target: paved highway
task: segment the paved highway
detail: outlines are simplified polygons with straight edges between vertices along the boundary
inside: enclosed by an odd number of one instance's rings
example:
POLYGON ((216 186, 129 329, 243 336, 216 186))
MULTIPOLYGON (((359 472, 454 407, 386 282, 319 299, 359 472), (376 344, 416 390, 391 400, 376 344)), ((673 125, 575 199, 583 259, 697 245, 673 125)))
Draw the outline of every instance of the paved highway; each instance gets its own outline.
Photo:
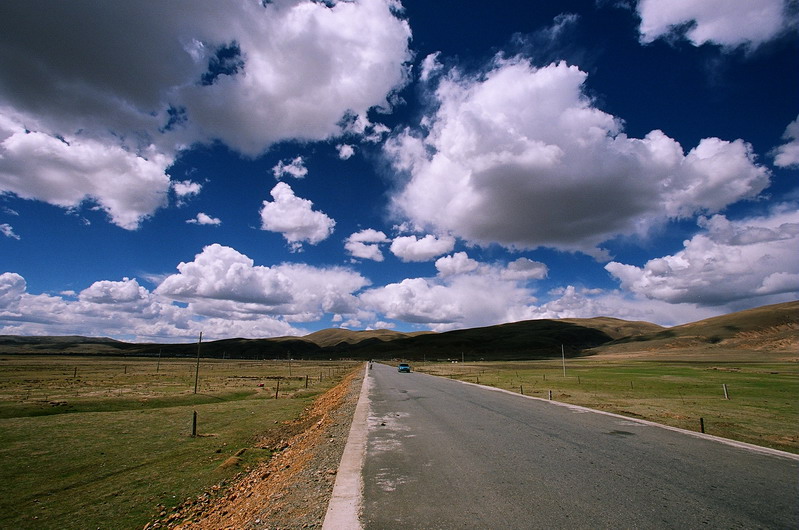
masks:
POLYGON ((610 415, 595 413, 418 373, 400 374, 392 367, 376 364, 369 371, 369 414, 362 468, 363 487, 360 522, 365 529, 539 528, 799 528, 799 460, 746 449, 610 415))

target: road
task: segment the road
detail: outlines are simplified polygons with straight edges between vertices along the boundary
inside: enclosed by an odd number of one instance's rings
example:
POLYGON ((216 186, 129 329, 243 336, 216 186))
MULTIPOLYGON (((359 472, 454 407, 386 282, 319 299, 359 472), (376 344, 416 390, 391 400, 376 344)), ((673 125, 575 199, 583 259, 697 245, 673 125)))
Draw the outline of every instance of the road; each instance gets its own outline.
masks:
POLYGON ((369 411, 362 471, 361 523, 365 529, 412 528, 416 529, 483 528, 799 528, 799 460, 766 454, 623 418, 555 404, 419 373, 401 374, 392 367, 375 363, 369 373, 369 411))

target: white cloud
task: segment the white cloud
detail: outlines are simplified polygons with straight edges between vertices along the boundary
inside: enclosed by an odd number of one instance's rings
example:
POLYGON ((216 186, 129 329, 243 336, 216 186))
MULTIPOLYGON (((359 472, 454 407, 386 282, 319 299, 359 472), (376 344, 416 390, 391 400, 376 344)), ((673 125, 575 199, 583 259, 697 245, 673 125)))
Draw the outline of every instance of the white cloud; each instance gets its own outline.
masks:
POLYGON ((780 206, 772 215, 732 221, 721 215, 700 219, 700 226, 705 230, 684 242, 684 249, 673 255, 650 260, 642 267, 612 262, 605 268, 621 282, 622 288, 638 295, 671 303, 690 303, 706 306, 749 307, 799 298, 799 258, 796 251, 799 246, 799 212, 795 204, 780 206))
MULTIPOLYGON (((393 1, 338 2, 329 7, 322 3, 292 1, 270 4, 262 11, 254 2, 235 9, 238 31, 221 42, 236 41, 241 49, 244 75, 220 76, 212 86, 188 86, 178 90, 192 124, 200 135, 216 138, 244 153, 253 155, 261 153, 265 146, 284 138, 322 140, 341 134, 340 123, 345 115, 365 116, 368 109, 375 107, 391 107, 387 95, 407 82, 409 26, 392 13, 393 1), (228 102, 220 110, 219 100, 228 102)), ((214 20, 215 28, 224 28, 226 24, 214 20)))
POLYGON ((707 137, 686 154, 679 144, 657 129, 638 140, 623 134, 621 120, 595 108, 582 89, 588 74, 562 62, 537 69, 524 59, 497 57, 485 75, 467 77, 454 69, 441 79, 434 93, 435 111, 424 119, 421 131, 408 129, 388 139, 385 150, 396 169, 408 174, 407 184, 393 197, 393 208, 414 225, 449 233, 477 244, 499 243, 512 248, 554 247, 600 255, 599 244, 618 235, 641 234, 673 217, 689 217, 698 212, 714 213, 733 202, 754 197, 769 184, 769 170, 755 163, 751 147, 742 140, 728 141, 707 137))
POLYGON ((467 252, 459 252, 449 256, 445 256, 438 259, 435 263, 435 267, 439 271, 439 275, 443 277, 472 272, 476 270, 479 266, 479 262, 468 257, 467 252))
POLYGON ((348 160, 350 158, 355 155, 355 150, 354 146, 347 144, 340 144, 336 146, 338 151, 338 155, 340 159, 344 160, 348 160))
POLYGON ((383 315, 387 318, 428 325, 433 329, 440 331, 457 328, 489 325, 534 317, 536 299, 527 283, 531 280, 542 279, 546 274, 546 266, 523 257, 507 265, 481 263, 468 257, 464 251, 458 253, 438 259, 435 264, 439 274, 434 278, 412 278, 365 291, 359 297, 363 304, 363 308, 383 315))
POLYGON ((112 336, 129 340, 159 340, 194 337, 202 330, 207 338, 265 337, 308 333, 290 323, 319 320, 325 313, 354 316, 361 315, 355 293, 369 284, 359 273, 340 267, 319 268, 301 264, 284 264, 268 267, 255 265, 253 260, 231 248, 215 244, 207 247, 190 262, 179 264, 177 273, 165 278, 152 293, 134 279, 124 278, 120 281, 97 281, 79 293, 66 292, 59 296, 29 294, 24 277, 9 272, 0 274, 0 333, 11 334, 112 336))
POLYGON ((204 248, 192 262, 178 264, 178 273, 165 279, 154 292, 172 299, 191 303, 191 308, 200 314, 222 318, 234 315, 241 319, 249 315, 262 315, 280 316, 289 320, 302 321, 318 319, 323 312, 342 313, 351 313, 356 311, 354 293, 368 284, 367 280, 357 273, 341 267, 321 268, 300 264, 285 264, 272 267, 258 266, 248 257, 229 247, 214 244, 204 248))
POLYGON ((252 337, 263 337, 304 334, 302 330, 295 328, 285 320, 270 315, 220 312, 215 316, 200 315, 191 307, 178 307, 166 298, 148 291, 134 279, 125 278, 121 281, 98 281, 78 294, 78 300, 68 300, 62 297, 73 298, 76 293, 69 291, 60 296, 34 295, 27 292, 25 279, 15 273, 0 274, 0 330, 7 334, 32 335, 60 335, 109 336, 126 340, 155 341, 195 338, 201 330, 207 338, 252 337))
POLYGON ((686 303, 672 303, 644 298, 630 297, 619 291, 598 291, 594 289, 580 289, 570 285, 550 292, 553 297, 551 300, 536 307, 531 307, 525 318, 538 319, 592 318, 598 315, 632 321, 645 321, 667 326, 678 325, 720 315, 721 311, 686 303))
POLYGON ((765 0, 749 1, 727 0, 704 0, 700 1, 682 0, 665 2, 656 0, 638 0, 637 9, 641 19, 640 32, 642 42, 649 43, 660 37, 683 34, 695 46, 710 42, 729 47, 751 44, 757 46, 778 36, 788 25, 788 3, 783 0, 765 0))
POLYGON ((423 60, 420 66, 420 72, 419 77, 422 82, 426 82, 428 81, 439 72, 442 71, 443 67, 439 60, 440 52, 436 52, 426 56, 423 60))
POLYGON ((304 160, 302 156, 298 156, 293 159, 284 161, 282 159, 276 166, 271 169, 276 179, 280 179, 284 176, 290 176, 296 178, 303 178, 307 175, 308 171, 304 164, 304 160))
POLYGON ((202 189, 202 184, 190 181, 189 179, 184 181, 173 181, 171 184, 173 190, 178 198, 178 200, 182 202, 185 198, 198 195, 202 189))
MULTIPOLYGON (((342 125, 348 118, 365 116, 372 108, 390 109, 394 92, 408 83, 409 24, 396 16, 394 0, 373 0, 331 3, 288 0, 266 4, 243 0, 226 4, 224 10, 213 0, 179 0, 154 9, 151 4, 134 2, 119 6, 92 0, 76 5, 50 5, 44 18, 38 5, 24 2, 4 6, 4 30, 0 35, 0 69, 3 73, 0 91, 0 191, 73 209, 85 201, 96 202, 118 226, 132 230, 164 204, 170 181, 165 171, 181 151, 195 144, 218 141, 245 155, 256 156, 285 139, 322 140, 356 132, 342 125), (123 22, 126 31, 108 31, 123 22)), ((386 132, 376 124, 362 131, 369 140, 386 132)), ((178 197, 185 188, 173 186, 178 197)))
POLYGON ((525 280, 542 279, 547 278, 548 268, 545 264, 531 260, 527 258, 520 258, 508 264, 507 268, 502 271, 502 278, 512 280, 525 280))
POLYGON ((797 119, 791 122, 786 128, 782 138, 788 142, 775 149, 774 164, 780 167, 795 167, 799 166, 799 116, 797 119))
POLYGON ((190 224, 207 225, 221 225, 221 220, 217 218, 214 218, 200 211, 195 218, 185 221, 190 224))
POLYGON ((345 248, 354 258, 367 259, 382 262, 384 258, 379 245, 390 241, 383 232, 372 229, 366 229, 349 236, 345 241, 345 248))
POLYGON ((262 229, 281 233, 294 250, 300 250, 302 243, 307 241, 311 244, 316 244, 322 241, 332 234, 335 225, 335 221, 323 213, 312 209, 313 203, 309 200, 297 197, 290 186, 283 182, 279 182, 270 192, 274 200, 273 202, 265 201, 260 212, 262 223, 262 229))
POLYGON ((26 199, 36 199, 65 208, 73 209, 85 202, 93 202, 108 214, 114 224, 129 230, 137 229, 141 221, 165 204, 170 183, 165 171, 173 160, 149 147, 138 155, 116 145, 108 144, 79 135, 65 135, 59 138, 42 132, 27 131, 21 123, 0 114, 0 192, 9 192, 26 199))
POLYGON ((448 236, 437 237, 429 234, 420 239, 415 236, 401 236, 394 239, 390 247, 392 253, 405 262, 418 262, 427 261, 435 257, 450 252, 455 246, 455 238, 448 236))
POLYGON ((2 223, 4 224, 0 224, 0 232, 3 236, 18 240, 21 240, 20 236, 15 233, 12 226, 6 223, 2 223))

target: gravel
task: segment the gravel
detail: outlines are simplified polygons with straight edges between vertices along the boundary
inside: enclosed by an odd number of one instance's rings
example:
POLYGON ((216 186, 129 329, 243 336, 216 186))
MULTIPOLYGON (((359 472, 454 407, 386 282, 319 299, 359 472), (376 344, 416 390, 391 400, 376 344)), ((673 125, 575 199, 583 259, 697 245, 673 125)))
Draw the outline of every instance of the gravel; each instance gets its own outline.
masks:
POLYGON ((235 529, 292 529, 321 528, 332 492, 339 463, 346 444, 363 377, 363 371, 359 369, 349 375, 338 385, 316 399, 300 419, 272 430, 258 445, 276 451, 272 458, 248 472, 240 474, 225 485, 217 485, 197 498, 185 502, 170 513, 162 513, 161 517, 145 526, 146 530, 160 528, 202 530, 235 529))

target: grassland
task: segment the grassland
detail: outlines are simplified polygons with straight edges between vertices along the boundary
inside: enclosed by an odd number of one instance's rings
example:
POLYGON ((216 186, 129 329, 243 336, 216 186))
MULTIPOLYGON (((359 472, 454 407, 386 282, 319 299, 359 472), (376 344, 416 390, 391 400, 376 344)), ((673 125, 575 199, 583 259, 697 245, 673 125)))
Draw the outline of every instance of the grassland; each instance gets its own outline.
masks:
POLYGON ((418 371, 482 384, 547 399, 551 390, 553 400, 621 414, 695 431, 700 431, 700 417, 704 422, 706 433, 799 454, 799 362, 770 362, 707 360, 703 362, 617 359, 606 357, 600 358, 567 359, 565 377, 561 361, 430 363, 413 366, 418 371), (727 400, 724 393, 724 384, 727 388, 727 400))
POLYGON ((345 362, 275 361, 202 361, 195 394, 195 364, 194 360, 25 356, 4 356, 0 361, 0 528, 139 528, 153 517, 270 456, 270 448, 262 448, 259 440, 299 416, 315 396, 331 387, 356 365, 345 362), (191 437, 193 412, 197 412, 197 436, 191 437))

